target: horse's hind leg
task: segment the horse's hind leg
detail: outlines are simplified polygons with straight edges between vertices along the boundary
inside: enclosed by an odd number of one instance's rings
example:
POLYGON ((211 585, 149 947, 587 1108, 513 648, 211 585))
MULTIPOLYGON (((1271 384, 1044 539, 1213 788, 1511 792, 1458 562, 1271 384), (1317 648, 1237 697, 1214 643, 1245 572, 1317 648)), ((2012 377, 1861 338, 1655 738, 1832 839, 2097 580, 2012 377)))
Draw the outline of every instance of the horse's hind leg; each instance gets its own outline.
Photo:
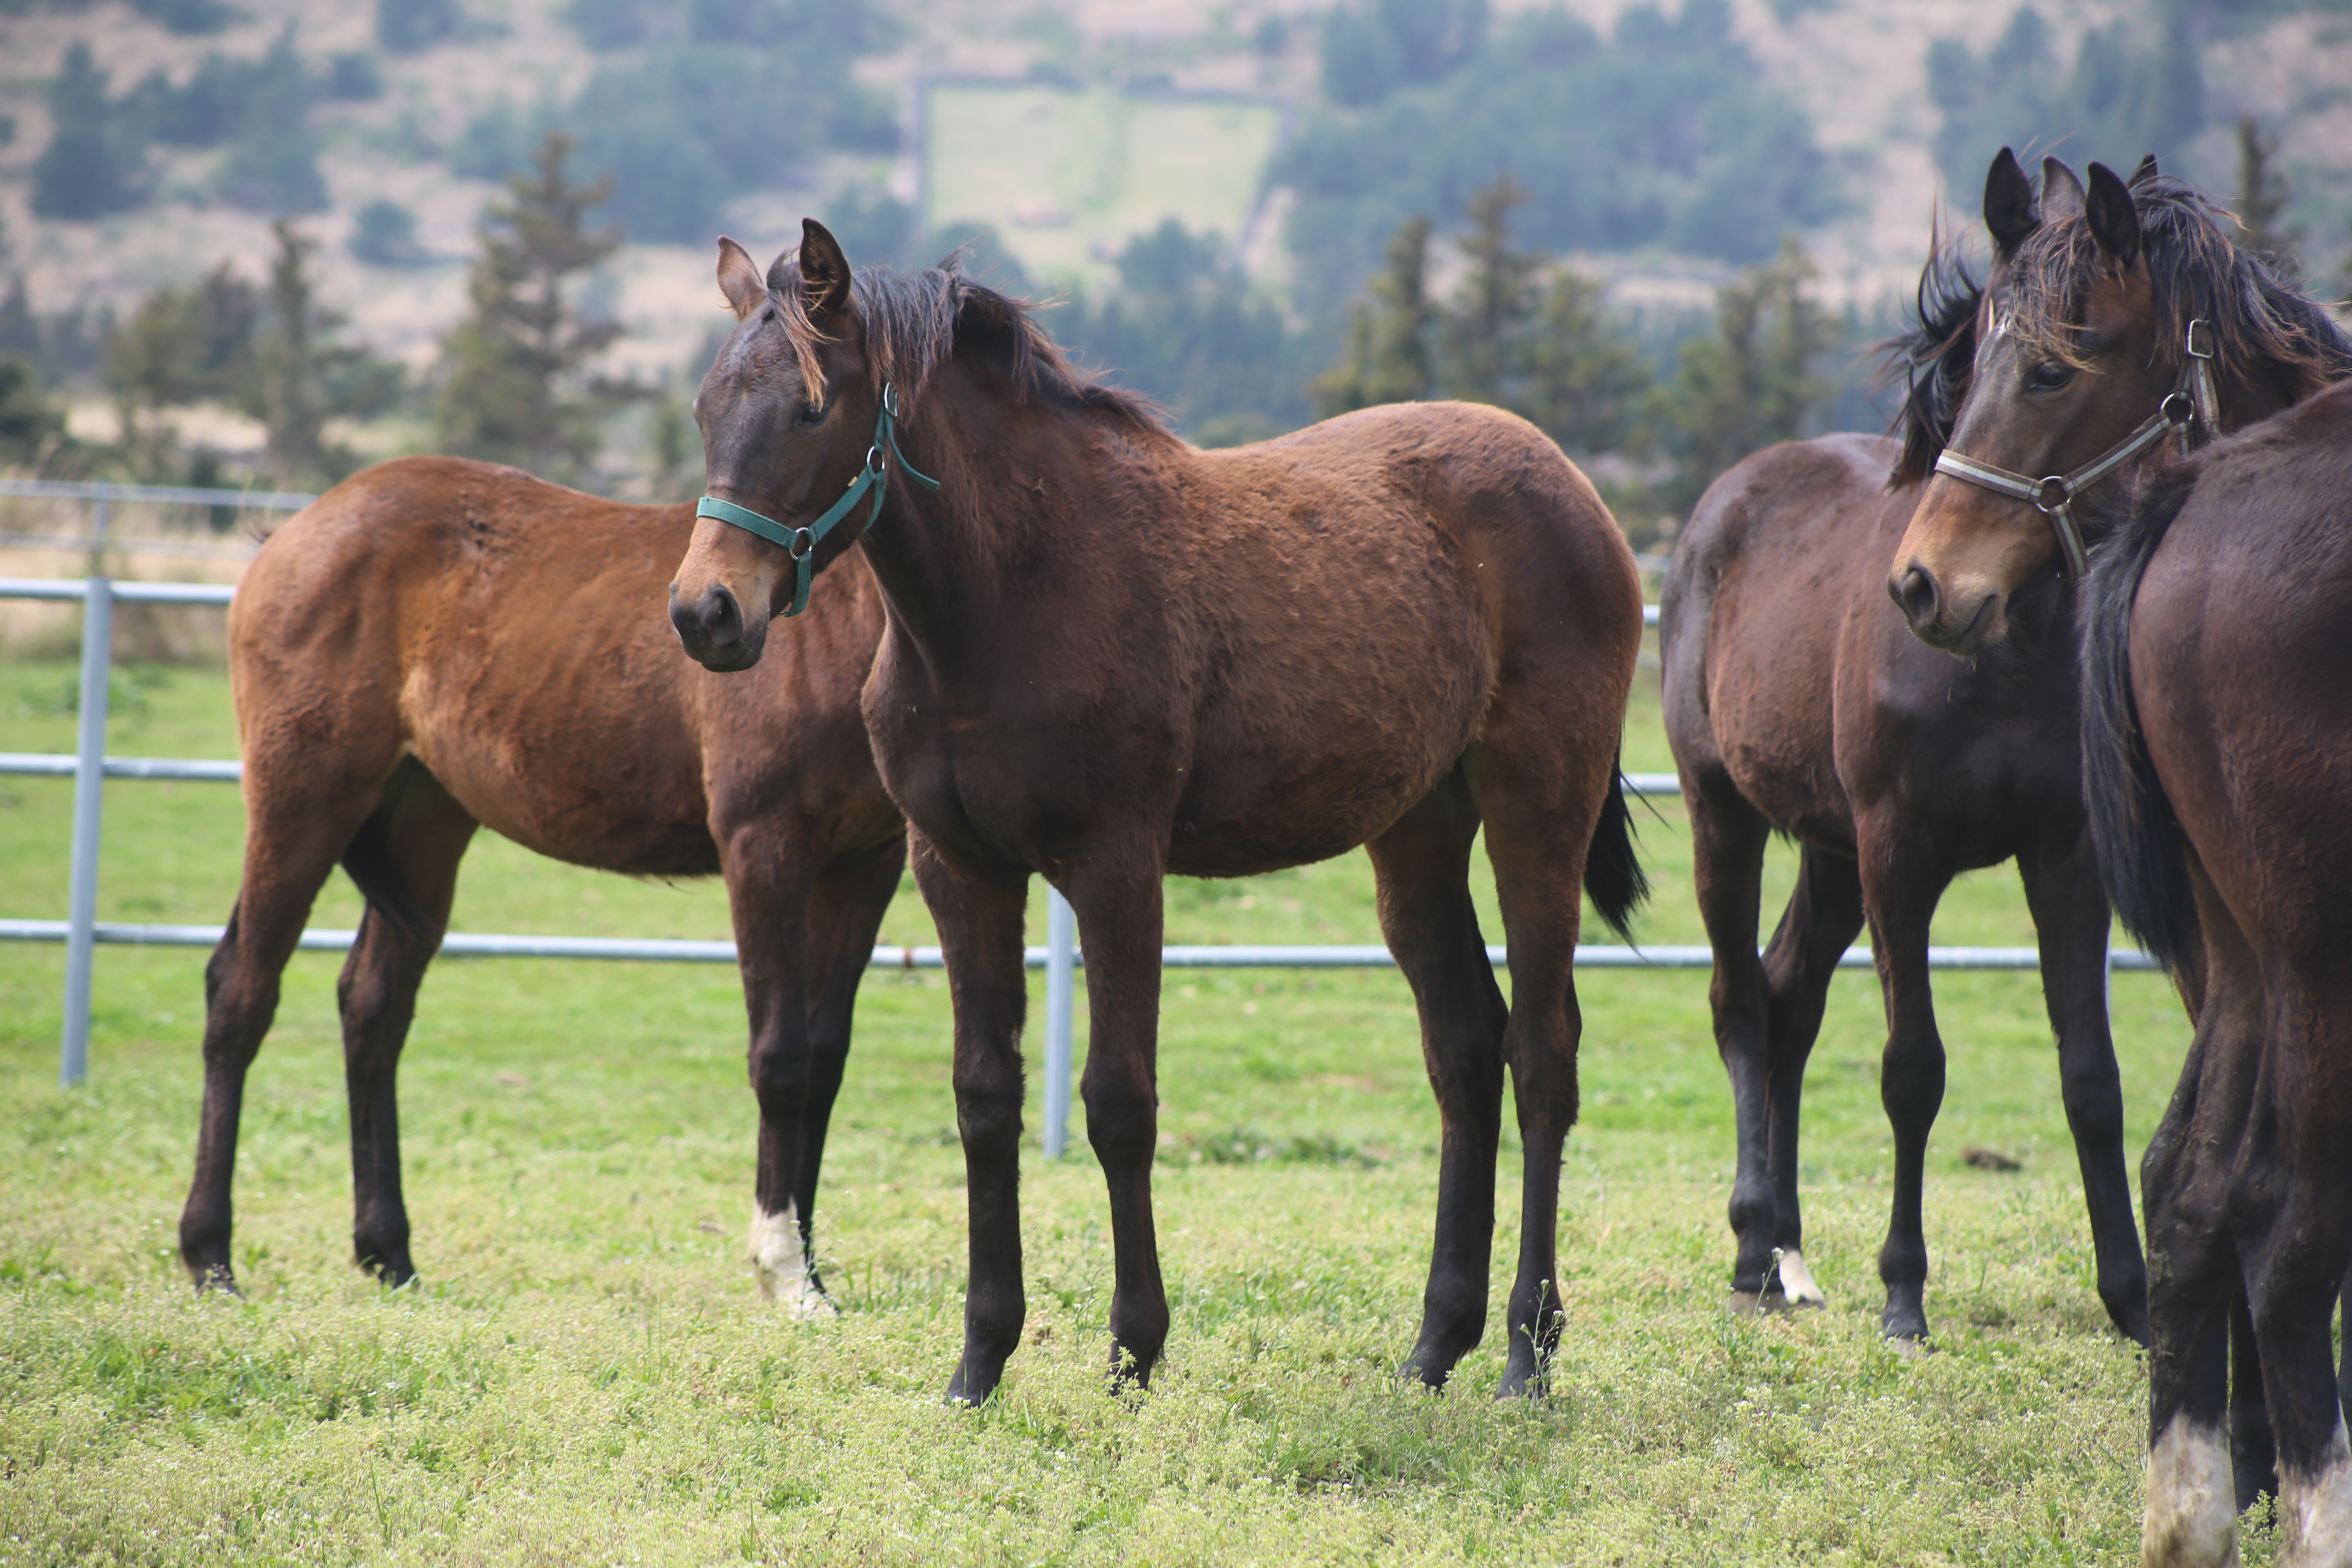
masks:
POLYGON ((2075 1144, 2095 1246, 2098 1293, 2116 1328, 2142 1346, 2147 1343, 2147 1276, 2125 1164, 2123 1100, 2107 1013, 2107 957, 2111 916, 2087 830, 2057 854, 2033 848, 2020 857, 2020 870, 2037 931, 2046 1007, 2058 1042, 2063 1104, 2075 1144))
POLYGON ((1433 1248, 1419 1336, 1402 1372, 1441 1387, 1457 1361, 1478 1342, 1483 1333, 1494 1223, 1494 1188, 1503 1075, 1501 1045, 1507 1016, 1467 890, 1467 859, 1479 826, 1476 810, 1458 772, 1368 847, 1378 880, 1380 918, 1388 944, 1413 990, 1420 1015, 1425 1063, 1441 1117, 1441 1164, 1433 1248))
POLYGON ((1556 1237, 1562 1148, 1579 1111, 1578 1053, 1582 1027, 1573 975, 1587 852, 1613 771, 1613 748, 1599 752, 1604 765, 1591 770, 1551 736, 1546 748, 1511 749, 1507 724, 1492 718, 1473 774, 1510 957, 1512 991, 1504 1043, 1523 1146, 1522 1220, 1519 1252, 1507 1319, 1510 1338, 1499 1397, 1541 1394, 1564 1320, 1556 1275, 1556 1237), (1578 791, 1574 773, 1586 773, 1578 791))
POLYGON ((181 1258, 197 1286, 232 1289, 233 1180, 243 1094, 247 1072, 274 1018, 283 970, 295 950, 317 893, 375 801, 374 787, 353 784, 337 793, 316 787, 317 765, 280 765, 265 752, 249 757, 246 792, 248 817, 241 885, 225 932, 205 970, 205 1088, 194 1172, 180 1223, 181 1258))
POLYGON ((1738 1300, 1758 1300, 1767 1287, 1777 1228, 1776 1200, 1770 1161, 1769 991, 1757 947, 1762 865, 1769 831, 1768 822, 1738 791, 1727 774, 1712 770, 1684 774, 1685 798, 1693 836, 1695 893, 1715 957, 1709 994, 1715 1037, 1731 1086, 1738 1142, 1728 1217, 1737 1245, 1731 1289, 1738 1300))
POLYGON ((1797 887, 1763 958, 1769 994, 1769 1159, 1775 1198, 1772 1242, 1779 1253, 1778 1283, 1782 1300, 1792 1304, 1825 1305, 1825 1297, 1804 1261, 1801 1211, 1797 1180, 1802 1085, 1806 1066, 1822 1025, 1828 990, 1842 955, 1864 923, 1858 867, 1843 857, 1808 847, 1801 854, 1797 887))
POLYGON ((395 771, 378 807, 352 839, 343 863, 367 898, 367 908, 337 987, 343 1032, 354 1187, 354 1259, 391 1286, 404 1285, 415 1277, 399 1155, 396 1075, 424 973, 442 942, 454 896, 458 867, 478 823, 422 766, 411 759, 395 771))
POLYGON ((2332 1331, 2336 1301, 2352 1256, 2352 1187, 2342 1179, 2345 1149, 2352 1143, 2352 1094, 2345 1085, 2341 1065, 2352 1039, 2352 992, 2337 974, 2291 974, 2273 978, 2264 1078, 2231 1177, 2231 1209, 2261 1362, 2279 1471, 2280 1563, 2291 1564, 2352 1564, 2352 1454, 2336 1384, 2332 1331))
POLYGON ((809 920, 809 972, 820 986, 810 1005, 807 1026, 810 1062, 800 1123, 797 1171, 793 1185, 793 1204, 799 1217, 809 1289, 822 1299, 825 1289, 814 1268, 814 1215, 830 1118, 844 1076, 858 987, 872 960, 875 940, 905 865, 904 840, 895 837, 886 845, 847 861, 829 866, 818 878, 809 920))
POLYGON ((1885 814, 1856 823, 1860 868, 1885 1005, 1887 1037, 1881 1065, 1881 1096, 1895 1143, 1895 1181, 1888 1231, 1878 1261, 1886 1293, 1881 1328, 1888 1338, 1923 1342, 1928 1335, 1923 1292, 1929 1267, 1922 1220, 1925 1152, 1945 1090, 1946 1059, 1933 1009, 1927 959, 1928 936, 1934 909, 1949 877, 1918 845, 1905 838, 1905 826, 1885 814))

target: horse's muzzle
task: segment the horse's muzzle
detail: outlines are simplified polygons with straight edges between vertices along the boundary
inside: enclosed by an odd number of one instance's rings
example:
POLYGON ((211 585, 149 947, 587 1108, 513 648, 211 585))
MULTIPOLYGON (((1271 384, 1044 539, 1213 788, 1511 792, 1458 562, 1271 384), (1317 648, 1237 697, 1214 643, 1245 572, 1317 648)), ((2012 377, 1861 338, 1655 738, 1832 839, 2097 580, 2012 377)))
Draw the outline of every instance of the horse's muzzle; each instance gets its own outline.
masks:
POLYGON ((681 600, 674 584, 670 592, 669 618, 686 652, 706 668, 722 672, 748 668, 758 661, 763 639, 752 632, 735 595, 724 585, 713 584, 694 601, 681 600))

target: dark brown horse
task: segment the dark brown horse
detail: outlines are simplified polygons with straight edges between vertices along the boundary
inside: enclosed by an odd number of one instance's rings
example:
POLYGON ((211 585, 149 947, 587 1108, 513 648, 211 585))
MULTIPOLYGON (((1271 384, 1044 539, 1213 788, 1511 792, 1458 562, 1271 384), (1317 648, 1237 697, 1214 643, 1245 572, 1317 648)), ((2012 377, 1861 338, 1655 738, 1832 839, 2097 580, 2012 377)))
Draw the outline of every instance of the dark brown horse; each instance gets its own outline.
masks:
POLYGON ((1895 1142, 1893 1210, 1878 1261, 1887 1335, 1925 1339, 1927 1258, 1921 1210, 1927 1144, 1945 1091, 1945 1051, 1933 1008, 1927 949, 1933 911, 1956 874, 2015 858, 2036 927, 2046 1008, 2058 1044, 2060 1085, 2089 1209, 2100 1298, 2118 1331, 2146 1342, 2146 1279, 2124 1159, 2123 1102, 2106 1012, 2107 905, 2099 889, 2079 784, 2074 591, 2048 574, 2032 584, 2004 655, 1962 666, 1913 638, 1884 586, 1903 533, 1969 384, 1987 302, 2007 289, 2011 254, 2036 210, 2053 217, 2081 206, 2075 176, 2052 159, 2038 193, 2005 150, 1990 176, 1985 214, 1997 247, 1990 280, 1979 287, 1952 245, 1937 244, 1920 283, 1916 327, 1891 347, 1908 375, 1902 442, 1841 435, 1769 448, 1730 468, 1703 497, 1677 546, 1660 601, 1664 714, 1693 827, 1696 891, 1717 960, 1711 996, 1717 1044, 1733 1086, 1739 1144, 1729 1215, 1738 1244, 1731 1286, 1741 1300, 1817 1304, 1825 1300, 1805 1259, 1797 1182, 1801 1082, 1840 954, 1867 923, 1887 1019, 1880 1090, 1895 1142), (1763 852, 1776 830, 1800 845, 1798 885, 1761 959, 1756 946, 1763 852))
POLYGON ((879 590, 855 563, 783 656, 751 679, 719 680, 680 660, 661 612, 669 570, 689 538, 691 509, 625 506, 546 484, 515 469, 455 459, 417 458, 379 465, 336 487, 276 532, 246 572, 229 619, 230 665, 246 767, 247 853, 237 903, 207 971, 205 1107, 194 1179, 181 1225, 182 1258, 199 1284, 231 1284, 231 1184, 244 1079, 274 1015, 280 977, 320 889, 339 861, 367 897, 366 910, 339 986, 351 1113, 358 1262, 394 1285, 414 1275, 398 1153, 394 1075, 419 985, 445 932, 460 859, 479 825, 555 858, 634 875, 726 876, 751 1022, 750 1072, 761 1116, 751 1248, 764 1294, 799 1314, 830 1310, 812 1267, 811 1219, 826 1127, 847 1049, 856 986, 903 865, 903 829, 873 767, 857 700, 883 622, 879 590))
MULTIPOLYGON (((2189 1063, 2141 1168, 2151 1268, 2150 1428, 2143 1561, 2189 1565, 2235 1560, 2235 1511, 2265 1480, 2273 1433, 2281 1479, 2282 1562, 2352 1562, 2352 1461, 2347 1461, 2339 1384, 2329 1375, 2329 1306, 2352 1258, 2344 1121, 2352 1110, 2342 1058, 2344 807, 2352 798, 2345 741, 2347 394, 2339 388, 2153 480, 2138 518, 2096 553, 2084 618, 2084 745, 2091 818, 2116 910, 2172 972, 2196 1026, 2189 1063)), ((2352 343, 2314 303, 2230 243, 2208 205, 2176 187, 2132 187, 2095 164, 2084 209, 2020 237, 2000 331, 1979 349, 1974 392, 1952 432, 1951 448, 1999 474, 2066 473, 2193 380, 2202 351, 2225 424, 2267 416, 2352 374, 2352 343)), ((1945 475, 1927 487, 1889 583, 1922 638, 1970 652, 2002 647, 2017 595, 2058 557, 2053 521, 1974 479, 1945 475)))
MULTIPOLYGON (((1200 453, 1172 437, 1134 398, 1074 375, 1021 305, 948 272, 855 274, 829 233, 809 223, 799 253, 761 274, 738 246, 722 241, 719 279, 740 320, 698 398, 714 493, 793 540, 865 473, 937 475, 937 494, 894 483, 864 541, 889 618, 865 702, 877 763, 911 824, 915 873, 939 924, 955 999, 955 1089, 971 1184, 966 1345, 949 1397, 976 1403, 995 1389, 1025 1317, 1017 1208, 1023 911, 1033 870, 1069 898, 1085 940, 1092 1034, 1082 1089, 1113 1213, 1113 1367, 1146 1382, 1169 1330, 1150 1205, 1164 874, 1242 876, 1370 846, 1384 932, 1415 994, 1444 1128, 1435 1248, 1412 1370, 1435 1386, 1484 1332, 1503 1073, 1509 1067, 1525 1148, 1523 1213, 1504 1394, 1537 1389, 1560 1327, 1554 1246, 1561 1143, 1576 1114, 1579 1016, 1570 969, 1586 879, 1604 918, 1622 923, 1641 893, 1614 764, 1641 629, 1639 585, 1626 542, 1587 480, 1530 426, 1496 409, 1442 404, 1371 409, 1260 446, 1200 453), (1505 1007, 1466 888, 1467 857, 1483 822, 1511 954, 1513 1002, 1505 1007)), ((690 652, 714 669, 754 665, 798 578, 788 550, 714 518, 699 525, 673 589, 673 617, 690 652)), ((854 525, 813 543, 819 568, 845 551, 854 525)))

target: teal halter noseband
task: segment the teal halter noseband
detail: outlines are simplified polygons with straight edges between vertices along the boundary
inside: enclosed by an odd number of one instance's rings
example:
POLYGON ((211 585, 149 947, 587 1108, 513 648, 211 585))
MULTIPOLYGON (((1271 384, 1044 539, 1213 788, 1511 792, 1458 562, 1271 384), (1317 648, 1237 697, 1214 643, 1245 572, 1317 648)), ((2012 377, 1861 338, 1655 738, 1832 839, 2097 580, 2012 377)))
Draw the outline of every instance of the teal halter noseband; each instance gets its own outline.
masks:
POLYGON ((878 516, 886 492, 886 455, 895 458, 910 479, 936 492, 940 483, 914 468, 899 449, 896 437, 897 402, 894 386, 885 383, 874 440, 856 476, 849 481, 846 492, 809 526, 793 528, 738 504, 705 494, 698 503, 696 516, 712 518, 745 530, 783 547, 795 562, 796 580, 791 605, 781 614, 789 618, 803 612, 811 591, 814 550, 862 500, 869 498, 866 516, 857 531, 861 535, 878 516))

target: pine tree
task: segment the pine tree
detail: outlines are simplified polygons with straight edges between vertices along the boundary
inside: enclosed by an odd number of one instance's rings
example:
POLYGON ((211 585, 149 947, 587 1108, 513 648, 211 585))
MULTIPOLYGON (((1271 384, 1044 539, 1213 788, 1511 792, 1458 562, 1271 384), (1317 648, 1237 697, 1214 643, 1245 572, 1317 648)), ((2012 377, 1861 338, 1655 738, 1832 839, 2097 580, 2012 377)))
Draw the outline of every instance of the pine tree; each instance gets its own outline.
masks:
POLYGON ((1513 406, 1570 453, 1586 457, 1620 450, 1635 438, 1638 416, 1654 382, 1650 364, 1621 323, 1606 308, 1606 283, 1562 265, 1553 272, 1536 319, 1523 390, 1513 406))
POLYGON ((2237 124, 2238 175, 2237 216, 2243 231, 2241 245, 2290 272, 2297 270, 2296 248, 2302 237, 2300 231, 2283 222, 2294 195, 2288 182, 2274 165, 2279 145, 2277 137, 2263 131, 2255 116, 2242 115, 2237 124))
POLYGON ((137 205, 143 199, 139 144, 119 102, 109 102, 107 75, 96 68, 88 44, 77 41, 67 50, 59 77, 49 86, 48 98, 55 131, 50 143, 35 163, 31 206, 37 216, 87 221, 137 205))
POLYGON ((1667 443, 1675 458, 1675 474, 1660 498, 1675 512, 1685 515, 1712 479, 1734 463, 1763 447, 1799 437, 1829 391, 1814 367, 1836 342, 1837 329, 1806 289, 1816 273, 1812 263, 1791 235, 1773 262, 1748 269, 1718 291, 1715 334, 1684 345, 1663 415, 1667 443))
POLYGON ((1319 418, 1386 403, 1429 397, 1434 382, 1431 339, 1437 313, 1426 289, 1432 223, 1426 216, 1415 216, 1402 224, 1388 243, 1385 270, 1372 280, 1364 298, 1352 306, 1349 356, 1311 386, 1319 418))
POLYGON ((1532 325, 1542 300, 1536 280, 1542 258, 1514 247, 1509 229, 1511 213, 1528 200, 1526 190, 1506 174, 1474 193, 1467 205, 1469 230, 1458 246, 1469 267, 1454 301, 1442 312, 1440 322, 1445 389, 1452 397, 1507 406, 1515 405, 1532 325))
POLYGON ((262 422, 268 433, 268 460, 276 482, 288 489, 340 478, 353 466, 350 454, 329 445, 324 435, 331 419, 377 413, 399 395, 399 369, 362 347, 340 341, 346 317, 318 303, 309 267, 319 244, 281 219, 272 226, 278 248, 271 265, 265 317, 252 343, 248 371, 239 381, 236 399, 247 414, 262 422))
POLYGON ((624 331, 616 321, 584 321, 566 296, 566 280, 598 265, 622 243, 618 226, 593 232, 584 227, 585 214, 611 195, 610 177, 585 187, 571 185, 563 167, 571 147, 567 137, 551 132, 536 156, 533 173, 509 175, 508 199, 490 207, 478 231, 482 250, 468 280, 473 310, 444 342, 445 384, 435 415, 439 443, 446 451, 519 465, 554 478, 575 478, 592 464, 601 446, 599 421, 641 392, 631 384, 589 374, 590 366, 624 331))

